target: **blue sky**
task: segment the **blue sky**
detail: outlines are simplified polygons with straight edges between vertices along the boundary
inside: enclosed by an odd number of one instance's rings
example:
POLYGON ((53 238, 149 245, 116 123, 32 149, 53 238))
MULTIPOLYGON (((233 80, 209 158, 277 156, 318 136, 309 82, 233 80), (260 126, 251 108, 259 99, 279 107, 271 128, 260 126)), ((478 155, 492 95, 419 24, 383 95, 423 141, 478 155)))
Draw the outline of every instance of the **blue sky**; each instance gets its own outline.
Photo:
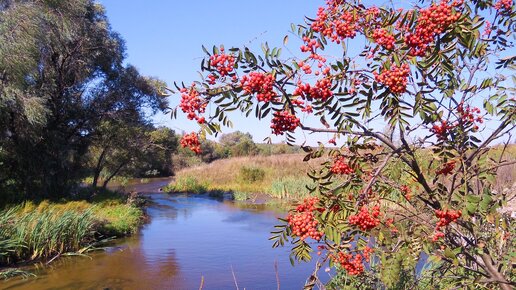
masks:
MULTIPOLYGON (((261 43, 268 42, 271 47, 283 45, 284 35, 290 34, 288 49, 283 50, 283 57, 299 56, 299 42, 294 35, 289 33, 291 23, 299 24, 304 22, 304 16, 315 16, 318 7, 325 1, 264 0, 260 1, 238 1, 234 0, 216 1, 179 1, 157 0, 147 1, 97 0, 104 6, 112 28, 119 33, 126 42, 127 54, 127 62, 137 67, 142 74, 165 80, 171 87, 174 81, 184 81, 186 85, 199 78, 200 62, 203 56, 202 45, 209 46, 224 44, 226 48, 234 46, 241 47, 245 45, 253 48, 259 53, 261 43)), ((235 112, 232 116, 235 125, 233 129, 226 129, 225 133, 236 130, 252 133, 256 142, 260 142, 265 138, 271 136, 274 142, 281 142, 284 138, 271 135, 268 121, 259 122, 253 118, 247 119, 235 112)), ((169 115, 157 115, 154 119, 155 124, 169 127, 179 132, 197 131, 200 127, 194 122, 188 121, 180 111, 177 119, 171 119, 169 115)), ((309 145, 316 145, 316 139, 324 142, 334 136, 330 134, 313 136, 303 134, 298 128, 296 135, 300 144, 306 140, 309 145)), ((171 108, 179 104, 179 95, 170 97, 171 108)), ((493 128, 489 128, 479 135, 487 135, 493 128)), ((361 41, 355 39, 351 44, 362 45, 361 41)), ((377 124, 377 130, 382 131, 384 124, 377 124)), ((379 6, 385 4, 374 0, 374 4, 379 6)), ((482 139, 487 136, 478 136, 482 139)))
MULTIPOLYGON (((170 85, 175 81, 184 81, 187 85, 199 77, 198 73, 203 55, 202 44, 207 47, 223 44, 227 47, 244 45, 259 48, 262 42, 267 42, 272 46, 282 46, 284 36, 289 33, 291 23, 302 23, 305 15, 315 15, 318 7, 324 1, 307 1, 303 3, 291 0, 239 1, 234 0, 216 1, 168 1, 162 0, 142 1, 99 0, 105 8, 111 27, 119 33, 126 42, 127 54, 127 62, 137 67, 142 74, 157 77, 165 81, 170 85)), ((253 119, 246 119, 235 115, 235 129, 252 133, 256 142, 270 136, 269 122, 258 122, 253 119)), ((154 118, 156 125, 164 125, 178 131, 197 131, 198 127, 195 122, 187 121, 179 111, 177 120, 171 120, 169 115, 159 115, 154 118)), ((169 98, 172 107, 178 104, 179 96, 169 98)), ((284 139, 279 137, 272 140, 280 141, 284 139)), ((298 54, 298 45, 293 46, 298 54)))

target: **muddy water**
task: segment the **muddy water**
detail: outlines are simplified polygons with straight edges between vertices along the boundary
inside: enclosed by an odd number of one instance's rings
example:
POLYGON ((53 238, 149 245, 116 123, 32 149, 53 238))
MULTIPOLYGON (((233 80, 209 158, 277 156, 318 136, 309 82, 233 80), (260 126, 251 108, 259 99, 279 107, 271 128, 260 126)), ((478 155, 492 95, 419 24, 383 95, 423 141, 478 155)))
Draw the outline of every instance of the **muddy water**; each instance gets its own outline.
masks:
MULTIPOLYGON (((150 194, 153 202, 147 209, 151 218, 150 223, 144 226, 138 235, 118 242, 105 251, 92 254, 88 257, 69 257, 60 259, 47 266, 36 269, 38 278, 0 282, 0 289, 199 289, 202 283, 204 289, 238 289, 256 289, 277 289, 279 279, 280 289, 301 289, 313 266, 308 264, 303 264, 292 267, 289 261, 287 248, 272 249, 268 238, 279 214, 259 206, 247 206, 227 200, 214 199, 206 196, 184 195, 170 195, 162 193, 150 194)), ((154 191, 161 186, 155 183, 144 186, 143 190, 154 191)), ((324 270, 319 274, 324 277, 324 270)))

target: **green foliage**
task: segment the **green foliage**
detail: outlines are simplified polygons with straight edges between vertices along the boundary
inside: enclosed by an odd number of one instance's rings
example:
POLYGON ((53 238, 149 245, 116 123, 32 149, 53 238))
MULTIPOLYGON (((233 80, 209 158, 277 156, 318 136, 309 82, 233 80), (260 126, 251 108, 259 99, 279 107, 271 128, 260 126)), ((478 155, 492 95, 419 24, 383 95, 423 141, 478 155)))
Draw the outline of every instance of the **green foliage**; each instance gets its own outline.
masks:
POLYGON ((233 198, 234 200, 239 201, 244 201, 249 199, 250 198, 250 194, 245 192, 237 191, 236 192, 232 192, 233 198))
POLYGON ((64 196, 75 190, 80 180, 89 175, 88 160, 94 142, 99 154, 107 147, 115 151, 110 157, 119 161, 111 166, 107 178, 118 171, 118 166, 131 162, 127 156, 136 155, 126 152, 134 149, 142 138, 133 138, 136 131, 147 123, 149 114, 166 109, 166 100, 160 95, 160 87, 164 86, 163 82, 140 75, 134 66, 124 64, 124 43, 117 33, 111 30, 102 6, 91 0, 67 1, 9 1, 2 4, 0 28, 0 124, 0 191, 18 194, 18 199, 39 197, 52 198, 64 196), (108 136, 103 127, 108 123, 136 130, 116 130, 119 138, 126 138, 126 144, 115 143, 106 146, 108 136))
POLYGON ((243 182, 250 182, 248 183, 260 182, 264 180, 265 175, 265 171, 261 168, 258 167, 242 166, 239 171, 239 179, 243 182))
POLYGON ((86 210, 82 212, 78 212, 71 210, 64 210, 62 211, 50 208, 43 211, 37 210, 26 212, 23 207, 13 209, 5 210, 0 213, 1 219, 9 219, 9 222, 3 223, 0 227, 0 239, 10 241, 6 248, 1 251, 8 254, 2 256, 1 264, 8 264, 22 260, 34 260, 40 258, 47 258, 61 253, 79 250, 89 244, 93 239, 95 222, 91 210, 86 210))

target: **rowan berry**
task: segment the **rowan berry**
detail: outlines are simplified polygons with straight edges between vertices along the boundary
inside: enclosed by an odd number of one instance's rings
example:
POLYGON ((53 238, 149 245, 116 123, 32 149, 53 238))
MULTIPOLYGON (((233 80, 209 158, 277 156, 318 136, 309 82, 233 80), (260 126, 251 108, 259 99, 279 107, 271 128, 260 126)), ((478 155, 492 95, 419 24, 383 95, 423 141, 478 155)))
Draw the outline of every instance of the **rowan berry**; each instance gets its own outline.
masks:
POLYGON ((273 101, 277 94, 275 93, 273 88, 275 80, 273 74, 267 74, 259 72, 252 72, 248 75, 244 75, 241 80, 242 89, 249 94, 256 94, 258 101, 267 102, 273 101))
POLYGON ((494 5, 494 9, 499 10, 504 10, 508 12, 510 12, 512 8, 512 0, 500 0, 494 5))
POLYGON ((354 256, 350 253, 338 252, 337 255, 330 255, 331 259, 336 263, 340 264, 340 266, 346 270, 347 274, 353 276, 362 274, 364 270, 364 266, 363 262, 364 258, 361 254, 356 253, 354 256))
POLYGON ((320 200, 316 197, 312 197, 310 198, 306 198, 301 204, 296 207, 296 209, 288 214, 286 219, 294 235, 299 236, 302 241, 309 237, 315 240, 319 241, 322 237, 323 233, 317 230, 318 222, 315 218, 314 212, 318 210, 314 205, 320 200))
POLYGON ((288 131, 289 132, 293 132, 300 124, 300 119, 296 117, 296 116, 285 110, 283 111, 279 111, 274 113, 274 116, 271 122, 271 126, 270 126, 273 131, 273 134, 277 135, 281 135, 288 131))
POLYGON ((356 215, 352 215, 348 218, 349 224, 358 226, 361 230, 365 231, 370 230, 374 228, 380 224, 379 215, 380 217, 380 207, 377 205, 373 207, 371 213, 368 208, 365 204, 356 215))
POLYGON ((183 112, 187 114, 187 118, 190 120, 196 119, 200 123, 204 123, 205 119, 198 115, 204 113, 206 108, 207 104, 206 100, 202 99, 200 96, 200 94, 195 87, 194 83, 189 89, 183 88, 180 90, 181 94, 181 100, 179 106, 183 112))
POLYGON ((434 40, 435 36, 443 32, 446 28, 459 19, 461 14, 459 12, 453 13, 453 6, 458 6, 458 3, 453 3, 450 5, 445 1, 441 1, 439 4, 435 3, 428 8, 419 10, 419 14, 414 31, 405 35, 405 42, 409 49, 409 54, 413 56, 424 56, 429 46, 434 40))
POLYGON ((335 159, 332 166, 331 165, 330 171, 335 174, 346 175, 355 173, 354 172, 354 170, 350 167, 348 163, 343 156, 339 156, 335 158, 335 159))
POLYGON ((224 52, 224 48, 220 48, 220 53, 212 55, 210 58, 210 65, 215 68, 216 71, 223 77, 233 72, 236 59, 233 55, 225 54, 224 52))
POLYGON ((408 64, 403 64, 399 67, 394 65, 388 70, 383 70, 380 74, 374 73, 375 79, 376 81, 381 83, 388 87, 391 92, 396 93, 405 93, 407 84, 407 79, 410 73, 410 69, 408 64))
POLYGON ((375 42, 377 43, 383 47, 388 50, 390 50, 394 49, 394 47, 395 39, 393 35, 389 33, 386 29, 382 28, 378 28, 373 31, 373 32, 372 36, 375 42))
POLYGON ((452 161, 447 162, 438 170, 436 172, 437 175, 446 175, 451 174, 455 167, 456 161, 452 160, 452 161))
POLYGON ((198 136, 195 132, 191 132, 193 133, 185 134, 180 141, 180 145, 184 148, 188 147, 189 148, 194 152, 199 155, 202 151, 201 150, 200 143, 198 137, 198 136))
POLYGON ((328 78, 324 78, 316 81, 314 87, 307 83, 298 82, 297 86, 292 95, 297 95, 309 99, 319 99, 323 101, 334 95, 331 89, 332 85, 332 81, 328 78))

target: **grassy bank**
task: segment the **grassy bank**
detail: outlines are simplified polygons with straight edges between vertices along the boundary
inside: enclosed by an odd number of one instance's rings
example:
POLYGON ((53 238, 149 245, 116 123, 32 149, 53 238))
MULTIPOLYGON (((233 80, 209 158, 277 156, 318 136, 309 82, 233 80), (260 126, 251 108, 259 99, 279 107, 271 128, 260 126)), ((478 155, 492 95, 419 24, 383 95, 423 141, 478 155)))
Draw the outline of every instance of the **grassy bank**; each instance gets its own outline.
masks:
MULTIPOLYGON (((317 167, 321 159, 302 162, 304 154, 281 154, 283 155, 239 157, 214 161, 214 162, 184 169, 176 173, 175 181, 163 190, 174 192, 188 192, 192 193, 211 192, 231 192, 238 200, 252 199, 254 194, 264 194, 274 198, 285 199, 301 199, 308 195, 307 185, 313 185, 312 181, 307 175, 307 171, 312 167, 317 167)), ((501 192, 514 187, 514 182, 516 178, 516 163, 498 168, 494 190, 501 192)), ((400 184, 406 184, 411 182, 412 176, 405 174, 406 166, 400 159, 393 159, 389 164, 386 171, 393 178, 400 181, 400 184)), ((505 148, 504 157, 499 159, 504 148, 500 146, 490 148, 486 158, 510 163, 516 161, 516 145, 511 145, 505 148)), ((427 176, 432 176, 440 165, 434 158, 427 158, 431 151, 424 151, 417 156, 427 176)))
POLYGON ((245 199, 252 198, 253 194, 264 194, 274 198, 299 199, 308 195, 307 185, 313 185, 312 180, 307 176, 308 164, 302 161, 304 154, 284 154, 280 155, 241 157, 219 160, 206 164, 181 170, 176 174, 175 181, 163 190, 175 192, 189 192, 194 193, 219 191, 232 192, 236 199, 245 199))
POLYGON ((4 266, 18 263, 50 259, 69 252, 83 253, 98 241, 111 237, 118 237, 127 235, 135 232, 143 220, 144 214, 139 205, 139 199, 108 191, 104 191, 86 200, 71 200, 55 202, 46 201, 36 202, 29 201, 18 205, 9 207, 0 211, 0 266, 4 266))

